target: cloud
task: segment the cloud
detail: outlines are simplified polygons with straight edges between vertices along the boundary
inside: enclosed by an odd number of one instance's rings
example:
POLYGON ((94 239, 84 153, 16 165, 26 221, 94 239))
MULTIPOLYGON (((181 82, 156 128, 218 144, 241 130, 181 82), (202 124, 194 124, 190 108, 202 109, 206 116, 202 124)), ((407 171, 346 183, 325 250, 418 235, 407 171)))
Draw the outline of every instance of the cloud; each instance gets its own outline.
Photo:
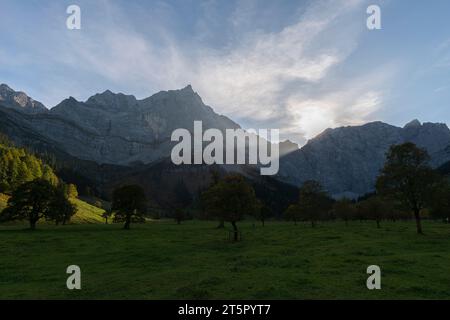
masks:
MULTIPOLYGON (((274 31, 251 29, 251 20, 259 17, 254 12, 257 8, 252 1, 238 2, 238 7, 229 18, 226 32, 234 34, 228 43, 221 46, 209 46, 207 40, 214 37, 217 27, 207 30, 212 22, 210 16, 217 14, 217 2, 207 1, 202 5, 205 16, 196 22, 191 41, 177 37, 173 23, 176 9, 167 4, 159 4, 153 13, 157 20, 147 19, 149 25, 138 25, 139 17, 130 18, 127 12, 109 2, 100 2, 88 8, 105 14, 96 22, 84 22, 79 32, 49 30, 49 39, 58 39, 58 43, 49 42, 40 47, 38 56, 48 64, 58 66, 52 82, 47 81, 49 95, 53 100, 58 86, 64 94, 73 89, 78 97, 86 98, 102 85, 143 98, 155 91, 179 88, 191 83, 207 103, 220 113, 226 114, 247 127, 280 128, 283 137, 295 140, 301 143, 330 126, 359 123, 365 120, 381 106, 383 99, 382 85, 385 81, 381 73, 343 76, 336 69, 345 65, 346 60, 357 48, 360 35, 364 28, 365 11, 362 0, 348 0, 328 1, 312 1, 307 7, 293 13, 289 23, 274 31), (67 75, 64 81, 58 82, 58 73, 67 75)), ((0 58, 4 61, 4 53, 0 52, 0 58)))
MULTIPOLYGON (((206 51, 202 56, 202 64, 195 82, 207 102, 212 102, 215 108, 232 116, 249 125, 255 124, 281 128, 283 136, 302 143, 329 127, 350 124, 360 124, 367 120, 382 104, 383 91, 380 89, 385 83, 388 74, 381 66, 382 71, 357 77, 344 77, 337 74, 331 75, 333 68, 342 64, 357 46, 357 40, 361 29, 341 17, 362 8, 360 1, 335 2, 321 2, 307 9, 296 24, 287 26, 278 33, 256 34, 245 42, 231 51, 223 54, 206 51)), ((236 21, 246 20, 239 17, 236 21)))

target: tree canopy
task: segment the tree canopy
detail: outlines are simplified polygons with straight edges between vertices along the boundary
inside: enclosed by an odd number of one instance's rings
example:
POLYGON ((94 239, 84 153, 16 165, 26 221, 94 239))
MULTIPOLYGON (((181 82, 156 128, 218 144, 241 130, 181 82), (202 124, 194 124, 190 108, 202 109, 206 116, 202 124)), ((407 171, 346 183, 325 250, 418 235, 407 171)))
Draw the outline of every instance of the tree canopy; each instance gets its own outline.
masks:
POLYGON ((69 195, 64 191, 66 191, 62 184, 54 189, 53 199, 50 203, 49 210, 46 219, 55 221, 57 225, 60 223, 64 225, 69 222, 72 216, 76 214, 77 211, 76 206, 69 201, 69 195))
POLYGON ((209 216, 212 217, 217 218, 221 221, 229 222, 232 224, 234 231, 234 240, 238 241, 238 231, 236 223, 244 218, 245 214, 253 215, 258 208, 258 204, 254 189, 249 185, 241 175, 229 175, 219 181, 202 194, 202 200, 209 216))
POLYGON ((311 180, 310 181, 306 181, 300 189, 299 196, 298 213, 300 220, 309 221, 311 222, 312 227, 315 227, 315 223, 326 215, 331 208, 332 204, 332 199, 328 195, 319 182, 311 180))
POLYGON ((127 185, 114 190, 112 200, 112 206, 111 208, 114 213, 114 220, 117 222, 124 222, 124 229, 129 229, 132 221, 143 221, 143 217, 146 211, 146 198, 144 190, 140 186, 136 185, 127 185))
POLYGON ((285 210, 284 215, 285 219, 289 221, 294 221, 294 224, 297 224, 297 221, 299 221, 301 217, 300 209, 298 204, 292 204, 288 206, 289 207, 285 210))
POLYGON ((348 221, 354 219, 356 215, 356 211, 355 206, 351 200, 346 198, 344 198, 335 202, 333 206, 333 212, 336 217, 337 218, 342 220, 345 221, 346 225, 348 224, 348 221))
POLYGON ((48 181, 41 178, 23 184, 13 191, 11 198, 8 201, 8 207, 2 213, 1 217, 2 221, 23 220, 28 220, 30 224, 30 228, 34 230, 38 221, 43 218, 63 223, 67 222, 76 211, 75 207, 70 203, 63 192, 48 181))
POLYGON ((0 192, 6 193, 10 193, 23 183, 31 181, 40 178, 48 181, 54 185, 58 185, 58 179, 50 166, 46 164, 40 159, 23 149, 14 147, 6 144, 0 144, 0 192))
POLYGON ((357 210, 359 211, 359 215, 367 219, 376 221, 377 228, 380 228, 380 223, 383 219, 387 217, 390 208, 388 206, 386 201, 384 201, 381 197, 377 196, 373 196, 369 198, 358 203, 357 210))
POLYGON ((433 191, 431 197, 430 206, 429 204, 430 213, 431 217, 435 219, 442 219, 443 221, 448 223, 450 218, 450 182, 443 178, 436 186, 433 191))
POLYGON ((437 173, 428 165, 429 157, 428 153, 424 149, 418 148, 414 143, 403 143, 405 144, 391 146, 387 154, 387 159, 381 174, 377 180, 376 187, 378 193, 390 197, 397 199, 406 207, 414 213, 416 224, 417 232, 422 235, 422 230, 420 214, 421 210, 429 203, 433 189, 439 179, 437 173))
POLYGON ((173 218, 180 224, 182 220, 185 220, 187 215, 186 212, 187 207, 192 203, 192 197, 184 181, 180 180, 176 185, 175 183, 174 190, 175 198, 171 209, 173 218))

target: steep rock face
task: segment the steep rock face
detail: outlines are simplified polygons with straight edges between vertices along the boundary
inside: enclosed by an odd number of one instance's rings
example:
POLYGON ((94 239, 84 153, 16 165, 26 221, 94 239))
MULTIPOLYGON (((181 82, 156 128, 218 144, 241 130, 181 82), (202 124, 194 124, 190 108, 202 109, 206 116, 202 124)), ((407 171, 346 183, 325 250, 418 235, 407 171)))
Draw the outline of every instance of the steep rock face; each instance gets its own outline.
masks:
POLYGON ((48 111, 43 104, 39 102, 34 100, 26 95, 25 93, 21 92, 17 92, 15 91, 5 84, 0 84, 0 102, 3 106, 17 110, 28 113, 36 113, 48 111))
POLYGON ((311 140, 302 148, 287 155, 281 159, 280 171, 278 177, 282 180, 299 185, 308 180, 316 180, 322 183, 328 191, 336 197, 355 197, 373 191, 375 182, 386 159, 386 153, 391 145, 399 144, 408 141, 412 142, 426 149, 432 157, 431 165, 437 166, 450 160, 450 153, 447 147, 450 145, 450 131, 445 124, 437 124, 427 123, 421 124, 417 121, 413 121, 403 128, 396 127, 380 122, 369 123, 363 126, 347 127, 325 130, 322 134, 311 140))
POLYGON ((174 129, 185 128, 192 131, 194 121, 199 120, 203 122, 204 129, 213 128, 224 130, 228 128, 240 128, 237 124, 225 117, 217 114, 209 107, 204 104, 198 94, 193 91, 191 86, 187 86, 185 89, 160 92, 146 99, 138 100, 133 96, 121 94, 115 94, 109 91, 92 96, 85 102, 80 102, 73 98, 66 99, 48 112, 36 114, 24 118, 25 122, 38 133, 57 143, 64 150, 71 155, 81 159, 110 164, 129 165, 140 163, 150 163, 169 156, 173 143, 169 140, 174 129))
POLYGON ((423 123, 422 126, 418 120, 414 120, 405 126, 402 131, 404 140, 413 142, 427 150, 431 157, 431 164, 436 167, 442 164, 450 159, 450 154, 446 151, 450 145, 450 131, 446 124, 440 123, 423 123))

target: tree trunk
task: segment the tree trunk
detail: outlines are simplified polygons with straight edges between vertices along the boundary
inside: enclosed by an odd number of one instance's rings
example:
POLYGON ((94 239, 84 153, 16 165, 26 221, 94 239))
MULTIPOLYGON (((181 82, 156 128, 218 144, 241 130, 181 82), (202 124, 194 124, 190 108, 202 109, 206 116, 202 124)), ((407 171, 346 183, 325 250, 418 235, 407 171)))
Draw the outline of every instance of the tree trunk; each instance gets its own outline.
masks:
POLYGON ((348 226, 348 220, 345 220, 345 226, 348 226))
POLYGON ((312 220, 311 223, 312 228, 315 228, 315 221, 312 220))
POLYGON ((417 233, 422 235, 423 233, 421 224, 420 211, 419 209, 414 209, 414 215, 416 223, 417 233))
POLYGON ((107 225, 108 223, 108 218, 106 217, 105 219, 107 225))
POLYGON ((37 221, 33 219, 30 219, 30 230, 35 230, 36 228, 36 223, 37 221))
POLYGON ((230 223, 232 224, 234 231, 234 240, 236 243, 239 239, 238 238, 238 229, 236 224, 237 223, 233 221, 233 222, 230 223))
POLYGON ((376 220, 377 226, 377 228, 380 228, 380 221, 378 220, 376 220))
POLYGON ((131 217, 127 217, 126 220, 124 227, 125 230, 129 230, 130 228, 131 221, 131 217))
POLYGON ((223 219, 222 221, 220 221, 219 225, 215 228, 217 229, 223 229, 225 227, 223 219))
POLYGON ((265 225, 265 220, 263 218, 261 221, 262 223, 263 228, 265 225))

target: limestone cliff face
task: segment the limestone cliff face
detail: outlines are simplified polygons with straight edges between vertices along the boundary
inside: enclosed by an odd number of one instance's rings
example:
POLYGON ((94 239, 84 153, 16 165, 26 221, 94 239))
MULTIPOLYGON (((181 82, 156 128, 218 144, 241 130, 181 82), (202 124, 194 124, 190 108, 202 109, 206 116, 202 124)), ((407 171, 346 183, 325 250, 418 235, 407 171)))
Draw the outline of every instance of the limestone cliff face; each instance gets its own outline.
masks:
POLYGON ((24 112, 29 113, 36 113, 43 112, 48 111, 43 104, 37 101, 36 101, 29 97, 23 92, 17 92, 15 91, 5 84, 0 84, 0 102, 3 106, 24 112))
POLYGON ((416 120, 401 128, 393 126, 380 122, 369 123, 363 126, 345 127, 325 130, 322 134, 311 140, 302 148, 287 155, 281 159, 280 170, 278 178, 296 185, 301 185, 304 181, 312 179, 321 182, 331 194, 337 197, 345 196, 354 197, 373 191, 375 182, 386 159, 386 153, 391 145, 399 144, 408 141, 426 149, 432 157, 431 165, 437 166, 442 164, 450 159, 450 131, 445 124, 421 123, 416 120))
POLYGON ((133 96, 121 94, 115 94, 109 91, 92 96, 85 102, 78 101, 72 97, 63 101, 48 112, 34 113, 23 117, 24 125, 31 128, 41 135, 53 141, 69 154, 83 160, 90 160, 99 163, 126 165, 132 165, 138 163, 150 163, 169 156, 173 143, 169 140, 174 129, 181 128, 192 130, 194 121, 201 120, 205 129, 216 128, 223 130, 227 128, 239 128, 237 124, 225 117, 217 114, 209 107, 203 103, 199 95, 189 86, 180 90, 161 92, 142 100, 138 100, 133 96))

